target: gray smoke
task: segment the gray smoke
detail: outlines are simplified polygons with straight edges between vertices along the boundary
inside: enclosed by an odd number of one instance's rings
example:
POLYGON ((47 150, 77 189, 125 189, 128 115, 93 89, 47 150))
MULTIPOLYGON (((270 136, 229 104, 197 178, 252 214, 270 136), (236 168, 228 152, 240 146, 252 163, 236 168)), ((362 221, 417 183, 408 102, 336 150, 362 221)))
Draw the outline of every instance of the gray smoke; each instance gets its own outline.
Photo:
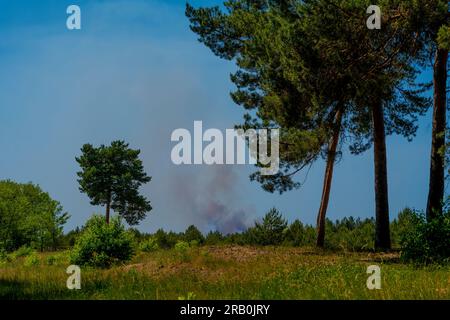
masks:
POLYGON ((232 166, 223 165, 201 168, 202 174, 184 173, 177 174, 174 178, 172 188, 174 192, 174 197, 180 211, 180 216, 184 216, 189 219, 188 224, 194 224, 205 232, 211 230, 217 230, 224 234, 244 231, 253 221, 253 210, 245 207, 242 202, 243 198, 237 185, 238 177, 232 166))

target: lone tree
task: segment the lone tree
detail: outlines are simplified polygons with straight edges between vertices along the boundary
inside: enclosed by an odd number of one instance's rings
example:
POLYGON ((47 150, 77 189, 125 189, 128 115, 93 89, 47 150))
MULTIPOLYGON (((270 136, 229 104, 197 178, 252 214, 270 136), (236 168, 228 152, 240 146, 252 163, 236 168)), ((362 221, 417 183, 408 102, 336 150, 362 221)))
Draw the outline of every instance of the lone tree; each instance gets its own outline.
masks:
POLYGON ((135 225, 140 222, 152 208, 149 201, 143 196, 139 194, 139 189, 141 185, 152 180, 144 171, 142 162, 139 158, 140 150, 134 150, 130 149, 128 144, 123 141, 113 141, 110 146, 101 145, 98 149, 89 144, 85 144, 81 149, 82 155, 75 160, 80 164, 81 171, 76 174, 79 176, 80 191, 87 194, 90 199, 92 205, 99 205, 106 206, 106 221, 109 225, 110 217, 110 210, 112 209, 125 219, 129 225, 135 225))

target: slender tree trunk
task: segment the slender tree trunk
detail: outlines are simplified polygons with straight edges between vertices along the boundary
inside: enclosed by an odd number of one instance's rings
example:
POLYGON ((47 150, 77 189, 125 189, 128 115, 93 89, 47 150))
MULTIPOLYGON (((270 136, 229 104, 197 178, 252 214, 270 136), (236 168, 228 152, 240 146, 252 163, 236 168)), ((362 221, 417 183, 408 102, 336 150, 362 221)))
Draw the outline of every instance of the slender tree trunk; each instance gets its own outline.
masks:
POLYGON ((110 200, 109 200, 106 205, 106 222, 109 226, 110 220, 110 200))
POLYGON ((56 236, 54 231, 52 231, 52 247, 53 251, 56 251, 56 236))
POLYGON ((445 177, 444 164, 444 156, 441 152, 445 144, 446 114, 446 92, 448 51, 443 49, 437 49, 434 67, 434 100, 432 137, 431 160, 429 187, 427 206, 427 219, 431 220, 442 213, 442 203, 444 196, 444 181, 445 177))
POLYGON ((388 196, 387 166, 386 149, 386 139, 385 132, 384 115, 382 101, 378 100, 374 104, 372 108, 373 134, 374 149, 375 193, 376 217, 376 222, 375 249, 380 250, 388 250, 391 248, 390 229, 388 196))
POLYGON ((335 119, 335 126, 331 140, 330 140, 327 157, 327 162, 324 180, 321 202, 317 218, 317 243, 316 243, 318 247, 324 247, 325 237, 325 232, 326 214, 328 206, 332 180, 337 147, 338 146, 341 129, 342 116, 343 112, 342 107, 339 107, 336 114, 335 119))

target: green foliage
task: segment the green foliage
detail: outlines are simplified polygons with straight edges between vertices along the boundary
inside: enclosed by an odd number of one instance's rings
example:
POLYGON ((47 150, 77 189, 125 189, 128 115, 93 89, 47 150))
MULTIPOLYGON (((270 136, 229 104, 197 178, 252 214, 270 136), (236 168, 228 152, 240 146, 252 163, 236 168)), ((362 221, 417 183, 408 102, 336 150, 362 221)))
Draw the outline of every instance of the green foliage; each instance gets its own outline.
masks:
MULTIPOLYGON (((370 31, 364 22, 364 13, 371 2, 348 0, 334 1, 332 6, 329 0, 305 1, 256 1, 237 0, 224 2, 221 6, 195 8, 187 3, 186 14, 190 22, 190 28, 216 56, 235 62, 237 70, 230 78, 237 88, 231 95, 234 101, 248 111, 244 116, 243 128, 254 128, 281 127, 280 164, 281 171, 276 175, 264 176, 256 172, 250 178, 259 182, 267 192, 283 192, 302 186, 292 178, 328 152, 328 144, 336 126, 342 127, 341 132, 353 153, 358 153, 368 150, 372 142, 371 108, 375 97, 384 102, 386 134, 398 133, 410 139, 414 137, 416 130, 417 115, 424 114, 430 105, 429 100, 422 96, 424 88, 415 86, 414 81, 417 73, 414 69, 414 59, 420 60, 425 45, 423 39, 414 37, 415 32, 426 27, 430 17, 420 14, 424 7, 417 3, 413 5, 406 1, 378 0, 383 11, 383 32, 370 31), (344 116, 342 123, 335 124, 335 116, 342 108, 344 116), (402 20, 396 17, 401 11, 402 20)), ((426 12, 435 10, 435 1, 426 8, 426 12)))
POLYGON ((49 265, 55 265, 57 261, 57 259, 55 255, 51 255, 47 257, 46 260, 46 264, 49 265))
POLYGON ((61 253, 54 254, 47 256, 46 260, 45 260, 47 265, 56 265, 67 264, 69 261, 69 257, 67 253, 65 252, 59 252, 61 253))
POLYGON ((26 257, 25 258, 24 265, 27 267, 32 267, 37 266, 40 264, 40 260, 38 256, 35 251, 26 257))
POLYGON ((438 43, 441 48, 445 49, 450 50, 450 26, 442 26, 438 34, 438 43))
POLYGON ((179 300, 196 300, 196 296, 194 292, 188 292, 187 295, 183 296, 179 296, 178 299, 179 300))
POLYGON ((1 266, 9 262, 9 259, 8 254, 5 249, 0 248, 0 266, 1 266))
POLYGON ((89 144, 85 144, 81 149, 82 155, 75 160, 80 164, 81 171, 76 174, 79 176, 80 191, 86 193, 91 200, 91 205, 101 205, 106 206, 110 205, 111 208, 126 220, 128 224, 135 225, 145 218, 147 212, 152 209, 149 201, 143 196, 139 194, 139 189, 141 185, 150 181, 152 177, 148 177, 144 171, 142 162, 139 158, 140 150, 133 150, 129 148, 129 145, 122 141, 113 141, 110 146, 101 145, 100 147, 96 148, 89 144))
POLYGON ((40 187, 31 183, 21 184, 6 180, 8 181, 0 181, 0 246, 7 251, 13 251, 24 245, 29 246, 41 250, 51 248, 55 248, 60 242, 62 234, 63 226, 67 221, 69 217, 68 213, 64 213, 61 205, 50 197, 48 193, 43 192, 40 187))
POLYGON ((337 220, 334 224, 329 220, 327 220, 326 228, 328 232, 325 240, 327 248, 335 249, 339 249, 353 251, 362 251, 373 250, 373 247, 375 235, 375 223, 374 219, 363 219, 365 220, 351 218, 345 218, 341 220, 337 220))
MULTIPOLYGON (((195 8, 187 3, 186 14, 190 22, 190 28, 216 56, 235 62, 237 70, 230 78, 237 88, 231 95, 234 102, 245 109, 244 122, 238 128, 281 128, 280 135, 279 161, 280 171, 274 175, 263 175, 259 170, 250 176, 250 180, 259 182, 265 191, 282 193, 300 187, 301 183, 294 180, 304 168, 308 168, 322 156, 334 161, 335 151, 329 147, 337 144, 339 157, 344 144, 348 144, 351 153, 357 154, 367 151, 374 142, 382 141, 380 147, 384 146, 384 136, 396 133, 412 140, 416 133, 418 116, 425 114, 431 104, 425 93, 429 87, 416 83, 420 63, 424 63, 430 44, 426 36, 429 19, 428 14, 433 15, 436 8, 441 13, 439 1, 431 1, 424 10, 417 2, 390 0, 381 0, 376 3, 382 7, 383 26, 381 32, 367 28, 364 15, 371 2, 350 0, 331 1, 327 0, 303 1, 257 1, 236 0, 224 1, 222 5, 208 8, 195 8), (380 121, 372 121, 378 110, 380 121), (383 139, 374 139, 381 135, 383 139)), ((390 247, 388 229, 376 228, 379 233, 375 239, 385 239, 377 246, 390 247)), ((386 161, 381 152, 375 152, 376 169, 386 165, 386 161)), ((389 216, 377 215, 377 225, 389 225, 389 216)), ((375 183, 379 193, 386 181, 376 176, 375 183)), ((383 204, 382 197, 377 197, 377 207, 388 206, 387 197, 383 204)), ((353 244, 358 247, 365 246, 364 242, 353 244)))
POLYGON ((167 233, 162 229, 158 229, 154 236, 156 239, 159 247, 165 249, 169 249, 174 247, 177 242, 177 241, 181 240, 179 236, 176 234, 172 232, 167 233))
POLYGON ((185 241, 191 243, 189 242, 195 241, 199 244, 202 244, 205 240, 204 236, 203 235, 199 230, 198 228, 193 225, 190 225, 186 230, 183 237, 185 241))
POLYGON ((128 272, 119 266, 111 270, 82 268, 82 290, 66 290, 65 285, 68 276, 64 271, 68 264, 53 267, 42 264, 32 269, 23 266, 23 260, 1 266, 0 277, 0 300, 30 300, 75 300, 175 300, 180 297, 200 300, 219 299, 229 300, 268 299, 308 300, 337 299, 347 300, 351 299, 362 300, 382 299, 419 300, 425 299, 450 300, 450 291, 447 286, 450 269, 450 265, 436 267, 432 266, 417 268, 412 265, 399 263, 396 259, 390 259, 390 255, 370 255, 366 253, 343 255, 319 251, 315 254, 305 254, 304 250, 280 247, 275 250, 262 250, 250 247, 243 248, 235 247, 214 248, 208 258, 204 257, 206 249, 192 252, 192 261, 181 264, 179 259, 174 259, 172 250, 158 252, 158 260, 151 254, 140 256, 134 263, 142 263, 142 268, 153 270, 155 261, 164 261, 164 267, 158 271, 163 275, 167 274, 165 270, 175 270, 179 272, 170 272, 169 276, 158 276, 132 268, 128 272), (380 264, 383 259, 382 267, 383 285, 382 290, 367 290, 365 283, 367 279, 366 269, 369 264, 380 264))
POLYGON ((246 234, 249 243, 260 245, 278 245, 282 243, 284 239, 284 232, 287 227, 287 222, 282 216, 280 212, 277 209, 273 208, 263 217, 262 223, 256 222, 254 227, 247 230, 246 234))
POLYGON ((217 245, 224 242, 224 236, 218 231, 211 231, 206 235, 205 240, 205 245, 217 245))
POLYGON ((192 248, 199 247, 200 245, 199 241, 195 240, 191 240, 189 243, 189 246, 192 248))
POLYGON ((175 251, 182 253, 186 253, 188 250, 190 246, 188 242, 182 241, 180 241, 176 243, 174 249, 175 247, 175 251))
POLYGON ((156 238, 155 237, 151 237, 147 239, 142 241, 139 245, 139 250, 143 252, 153 252, 158 250, 159 248, 159 246, 156 238))
POLYGON ((191 260, 191 258, 189 254, 190 250, 190 245, 188 242, 182 241, 178 241, 175 245, 174 249, 180 257, 183 262, 186 262, 191 260))
POLYGON ((34 249, 28 246, 23 246, 13 252, 13 254, 15 258, 26 257, 33 253, 34 251, 34 249))
POLYGON ((79 227, 74 228, 76 229, 70 231, 66 234, 62 235, 61 238, 60 242, 61 246, 66 247, 73 247, 75 244, 77 239, 80 235, 82 231, 81 230, 79 227))
POLYGON ((315 229, 311 226, 304 226, 300 220, 295 220, 288 228, 285 233, 285 244, 292 246, 306 246, 315 244, 316 233, 315 229))
POLYGON ((397 218, 391 223, 391 230, 393 246, 397 249, 401 249, 401 240, 403 236, 409 233, 414 232, 415 224, 417 220, 415 211, 409 208, 405 208, 399 213, 397 218))
POLYGON ((120 217, 114 217, 108 225, 101 216, 95 215, 87 221, 84 231, 77 241, 72 251, 70 260, 72 264, 81 265, 87 265, 105 268, 117 263, 129 261, 134 254, 133 241, 131 234, 125 231, 124 227, 120 220, 120 217))
POLYGON ((439 215, 431 221, 427 221, 426 217, 421 213, 411 211, 407 219, 412 223, 402 230, 400 242, 401 246, 401 256, 402 260, 419 264, 430 264, 435 263, 450 262, 450 211, 447 211, 443 214, 439 215))

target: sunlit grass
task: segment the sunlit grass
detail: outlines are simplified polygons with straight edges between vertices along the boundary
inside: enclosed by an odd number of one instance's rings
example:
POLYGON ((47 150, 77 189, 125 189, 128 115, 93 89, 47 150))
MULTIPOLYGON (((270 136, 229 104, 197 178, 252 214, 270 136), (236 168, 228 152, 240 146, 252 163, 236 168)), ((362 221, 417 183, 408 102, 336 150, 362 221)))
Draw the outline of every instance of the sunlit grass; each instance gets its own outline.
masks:
POLYGON ((69 263, 67 254, 59 253, 55 258, 53 253, 38 254, 38 264, 31 265, 26 263, 26 257, 21 257, 0 265, 0 298, 5 299, 176 299, 184 297, 194 297, 198 299, 450 299, 450 267, 423 267, 419 268, 399 263, 395 254, 386 255, 363 253, 355 254, 327 252, 314 250, 285 248, 221 247, 192 248, 183 254, 174 250, 162 250, 150 253, 140 253, 128 264, 107 269, 82 268, 81 280, 82 290, 70 290, 66 288, 67 275, 65 271, 69 263), (367 267, 373 264, 380 265, 382 274, 382 290, 368 290, 366 286, 367 274, 367 267))

